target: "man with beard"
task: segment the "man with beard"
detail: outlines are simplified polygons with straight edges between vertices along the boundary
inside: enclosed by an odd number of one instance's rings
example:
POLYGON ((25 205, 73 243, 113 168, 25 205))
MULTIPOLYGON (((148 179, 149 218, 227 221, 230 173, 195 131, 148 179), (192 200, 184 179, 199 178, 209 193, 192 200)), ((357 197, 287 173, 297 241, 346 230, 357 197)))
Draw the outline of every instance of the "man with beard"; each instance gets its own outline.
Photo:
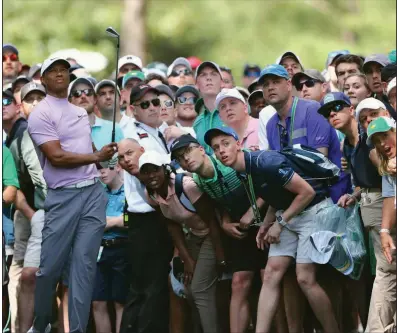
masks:
POLYGON ((3 47, 3 85, 13 82, 13 81, 18 75, 22 68, 22 64, 19 60, 19 54, 18 50, 14 45, 10 44, 4 44, 3 47))
POLYGON ((120 96, 120 91, 116 85, 114 81, 105 79, 97 83, 95 87, 96 103, 101 115, 104 120, 113 121, 113 112, 117 112, 116 113, 116 122, 119 123, 121 119, 121 115, 119 102, 120 96), (117 98, 116 103, 116 110, 114 111, 114 99, 117 98))
MULTIPOLYGON (((82 107, 86 110, 90 124, 92 128, 91 137, 96 149, 100 150, 105 145, 111 142, 112 131, 113 127, 112 121, 97 117, 94 112, 94 108, 97 101, 93 84, 88 78, 78 78, 69 84, 69 99, 72 104, 82 107)), ((118 124, 115 125, 115 142, 118 142, 124 138, 122 131, 118 124)), ((97 103, 100 108, 98 109, 102 114, 101 103, 97 103)), ((114 105, 112 103, 112 111, 114 105)))

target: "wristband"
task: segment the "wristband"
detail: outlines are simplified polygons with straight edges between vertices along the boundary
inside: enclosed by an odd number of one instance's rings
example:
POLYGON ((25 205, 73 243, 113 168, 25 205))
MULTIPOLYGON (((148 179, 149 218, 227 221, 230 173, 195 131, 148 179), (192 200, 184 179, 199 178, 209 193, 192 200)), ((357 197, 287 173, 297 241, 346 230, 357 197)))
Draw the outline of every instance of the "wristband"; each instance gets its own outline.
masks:
POLYGON ((384 228, 380 230, 379 233, 386 233, 390 235, 390 230, 388 229, 384 228))

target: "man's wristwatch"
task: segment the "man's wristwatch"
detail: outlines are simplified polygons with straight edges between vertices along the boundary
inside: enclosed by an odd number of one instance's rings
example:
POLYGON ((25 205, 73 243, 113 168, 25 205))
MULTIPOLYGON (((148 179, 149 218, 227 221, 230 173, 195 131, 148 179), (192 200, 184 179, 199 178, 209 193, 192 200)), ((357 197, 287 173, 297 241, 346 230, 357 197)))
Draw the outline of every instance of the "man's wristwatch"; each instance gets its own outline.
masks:
POLYGON ((390 235, 390 230, 386 228, 384 228, 380 230, 379 233, 386 233, 390 235))
POLYGON ((286 226, 287 224, 287 222, 285 222, 282 216, 283 215, 278 215, 277 217, 276 215, 276 220, 278 223, 282 228, 286 226))

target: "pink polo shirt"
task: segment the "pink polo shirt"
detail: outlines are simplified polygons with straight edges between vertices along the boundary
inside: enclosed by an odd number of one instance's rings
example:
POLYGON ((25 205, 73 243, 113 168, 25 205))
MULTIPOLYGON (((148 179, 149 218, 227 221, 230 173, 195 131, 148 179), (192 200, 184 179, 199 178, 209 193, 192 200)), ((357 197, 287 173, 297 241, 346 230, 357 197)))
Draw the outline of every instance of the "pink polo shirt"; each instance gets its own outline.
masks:
MULTIPOLYGON (((192 233, 197 236, 202 237, 206 236, 209 232, 209 229, 206 223, 202 220, 198 214, 188 211, 180 202, 175 192, 175 176, 171 174, 167 197, 164 199, 155 192, 150 198, 146 190, 146 195, 151 206, 160 208, 163 215, 168 219, 190 228, 192 233)), ((192 204, 199 200, 203 193, 199 189, 191 177, 187 176, 183 176, 183 184, 184 192, 192 204)))
MULTIPOLYGON (((72 104, 65 98, 56 98, 48 94, 42 101, 35 106, 28 120, 28 131, 36 147, 50 141, 60 141, 61 148, 65 151, 80 154, 89 154, 93 153, 91 134, 91 128, 88 119, 87 112, 83 109, 72 104)), ((98 170, 94 164, 71 168, 62 168, 53 166, 40 150, 38 153, 40 163, 43 169, 43 176, 47 183, 48 188, 54 189, 60 187, 71 185, 87 180, 92 179, 99 176, 98 170)))
POLYGON ((247 128, 246 128, 242 142, 243 147, 247 149, 251 146, 259 146, 259 138, 258 134, 259 126, 259 119, 256 119, 250 116, 250 117, 247 128))

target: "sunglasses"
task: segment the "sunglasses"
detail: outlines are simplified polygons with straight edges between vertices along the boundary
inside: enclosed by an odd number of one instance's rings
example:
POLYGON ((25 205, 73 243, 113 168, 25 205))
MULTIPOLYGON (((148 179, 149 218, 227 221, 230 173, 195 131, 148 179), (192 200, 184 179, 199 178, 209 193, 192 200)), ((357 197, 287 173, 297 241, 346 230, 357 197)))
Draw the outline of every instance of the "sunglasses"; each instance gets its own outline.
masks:
POLYGON ((168 108, 172 108, 174 105, 173 101, 171 100, 167 100, 161 103, 163 107, 168 108))
POLYGON ((188 97, 190 98, 185 97, 181 96, 183 97, 178 97, 178 99, 177 99, 180 104, 195 104, 197 102, 198 98, 194 97, 188 97))
POLYGON ((299 83, 298 83, 296 87, 297 91, 302 91, 304 85, 308 88, 310 88, 314 86, 317 81, 318 83, 318 81, 313 79, 309 79, 303 82, 299 83))
POLYGON ((161 103, 159 98, 155 98, 150 101, 144 101, 138 104, 133 104, 136 106, 141 106, 139 107, 143 109, 147 109, 151 106, 149 105, 151 104, 156 107, 160 105, 160 103, 161 103))
POLYGON ((83 93, 87 96, 93 96, 94 94, 94 90, 92 89, 83 89, 81 90, 76 90, 72 92, 72 96, 76 98, 80 97, 84 94, 83 93))
POLYGON ((13 100, 10 98, 3 98, 2 100, 2 104, 3 106, 7 106, 11 105, 11 104, 13 100))
POLYGON ((343 110, 346 106, 345 104, 339 103, 341 104, 336 104, 328 109, 326 111, 324 115, 327 119, 328 117, 329 119, 331 112, 339 112, 343 110))
POLYGON ((13 53, 14 54, 7 55, 3 55, 3 62, 6 62, 8 58, 11 61, 18 61, 18 55, 17 55, 13 53))
POLYGON ((184 74, 186 76, 194 74, 192 73, 193 72, 187 69, 181 69, 177 71, 173 70, 170 75, 170 76, 174 77, 181 76, 179 75, 184 74))

